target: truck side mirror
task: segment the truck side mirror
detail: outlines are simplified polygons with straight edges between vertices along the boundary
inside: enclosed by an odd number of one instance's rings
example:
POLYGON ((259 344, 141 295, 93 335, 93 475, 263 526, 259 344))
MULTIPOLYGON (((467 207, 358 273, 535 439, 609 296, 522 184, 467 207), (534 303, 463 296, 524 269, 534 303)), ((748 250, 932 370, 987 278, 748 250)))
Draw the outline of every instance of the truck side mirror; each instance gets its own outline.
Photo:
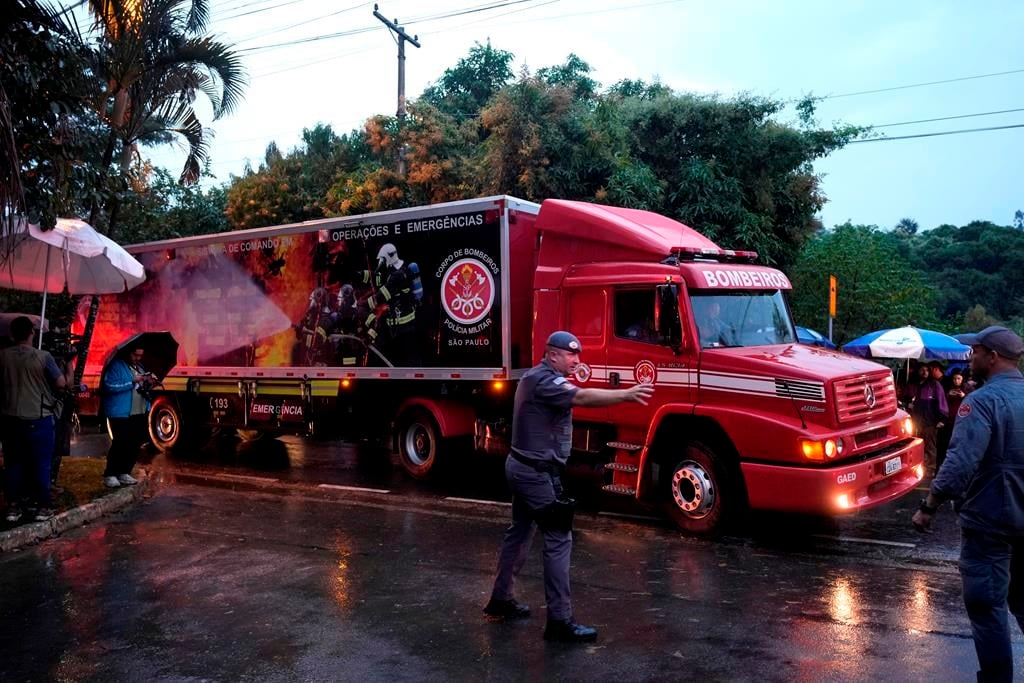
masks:
POLYGON ((678 354, 681 349, 681 327, 678 302, 677 288, 676 284, 667 284, 657 285, 656 310, 655 309, 656 325, 661 342, 670 346, 678 354))

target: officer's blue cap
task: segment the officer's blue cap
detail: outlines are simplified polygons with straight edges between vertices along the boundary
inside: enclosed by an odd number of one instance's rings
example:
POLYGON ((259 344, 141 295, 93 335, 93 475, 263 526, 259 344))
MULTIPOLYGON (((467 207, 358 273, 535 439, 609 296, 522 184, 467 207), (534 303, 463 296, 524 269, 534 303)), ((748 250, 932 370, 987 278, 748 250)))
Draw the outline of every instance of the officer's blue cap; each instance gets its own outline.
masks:
POLYGON ((546 343, 548 346, 568 351, 574 353, 581 353, 582 347, 577 337, 569 332, 565 331, 556 331, 549 336, 546 343))

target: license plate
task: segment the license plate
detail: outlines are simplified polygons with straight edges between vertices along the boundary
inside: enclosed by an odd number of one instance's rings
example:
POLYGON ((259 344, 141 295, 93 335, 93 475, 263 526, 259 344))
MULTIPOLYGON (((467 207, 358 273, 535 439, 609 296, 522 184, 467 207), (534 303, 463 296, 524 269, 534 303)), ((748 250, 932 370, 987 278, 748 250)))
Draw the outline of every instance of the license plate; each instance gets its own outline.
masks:
POLYGON ((884 469, 886 477, 887 476, 899 471, 902 465, 900 457, 896 457, 886 461, 884 464, 884 469))

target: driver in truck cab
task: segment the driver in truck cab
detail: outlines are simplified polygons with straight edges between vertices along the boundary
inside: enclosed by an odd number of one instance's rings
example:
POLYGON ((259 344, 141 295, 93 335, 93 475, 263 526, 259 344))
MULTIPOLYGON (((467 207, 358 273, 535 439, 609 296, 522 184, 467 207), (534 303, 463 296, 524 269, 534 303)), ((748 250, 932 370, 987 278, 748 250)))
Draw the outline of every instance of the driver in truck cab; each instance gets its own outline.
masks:
POLYGON ((735 346, 735 341, 730 326, 721 317, 721 307, 718 301, 711 299, 695 298, 693 302, 695 317, 698 327, 701 345, 702 348, 730 346, 735 346))

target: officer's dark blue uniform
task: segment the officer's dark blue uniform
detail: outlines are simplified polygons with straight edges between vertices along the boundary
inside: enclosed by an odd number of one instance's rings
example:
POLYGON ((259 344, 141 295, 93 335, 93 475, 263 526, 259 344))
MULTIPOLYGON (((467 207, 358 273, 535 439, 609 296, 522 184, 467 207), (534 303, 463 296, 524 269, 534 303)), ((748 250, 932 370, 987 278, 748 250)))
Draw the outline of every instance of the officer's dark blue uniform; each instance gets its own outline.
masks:
MULTIPOLYGON (((961 520, 962 544, 960 563, 964 597, 980 665, 979 680, 1012 681, 1012 659, 1007 606, 1024 630, 1024 377, 1018 369, 991 374, 982 387, 967 396, 959 408, 946 458, 931 486, 931 494, 940 500, 953 499, 961 520)), ((1020 338, 1006 335, 1003 328, 987 328, 977 334, 958 336, 964 343, 988 345, 1010 359, 1021 354, 1020 338), (996 330, 999 336, 986 338, 989 330, 996 330), (993 344, 994 338, 1006 347, 993 344)))
MULTIPOLYGON (((512 523, 504 535, 491 601, 484 611, 495 616, 515 617, 528 615, 528 609, 513 600, 515 580, 528 555, 539 513, 563 496, 560 474, 569 456, 572 424, 571 409, 577 388, 545 361, 525 372, 519 383, 514 404, 512 450, 505 464, 506 476, 513 493, 512 523)), ((572 623, 572 613, 569 574, 572 539, 571 529, 557 529, 541 521, 545 595, 548 613, 549 629, 544 635, 551 637, 551 622, 564 622, 569 630, 568 639, 580 640, 596 638, 596 631, 572 623)), ((581 350, 578 340, 570 333, 558 332, 548 338, 548 345, 577 353, 581 350)))

